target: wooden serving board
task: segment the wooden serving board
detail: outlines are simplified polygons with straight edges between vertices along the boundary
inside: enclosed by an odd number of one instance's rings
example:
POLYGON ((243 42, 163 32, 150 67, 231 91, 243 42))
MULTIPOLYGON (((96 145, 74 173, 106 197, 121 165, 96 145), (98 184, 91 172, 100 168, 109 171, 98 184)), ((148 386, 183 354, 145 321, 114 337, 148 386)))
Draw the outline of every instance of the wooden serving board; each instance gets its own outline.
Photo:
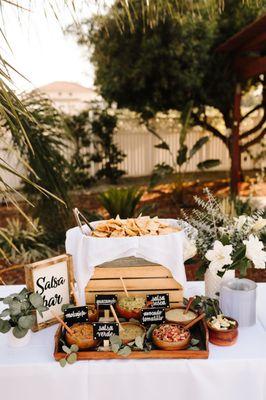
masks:
MULTIPOLYGON (((206 323, 203 319, 195 326, 191 329, 192 337, 201 340, 197 346, 199 346, 200 350, 180 350, 170 351, 155 349, 148 352, 140 351, 134 351, 127 357, 120 356, 112 352, 106 352, 94 350, 85 350, 77 352, 78 360, 92 360, 115 359, 127 360, 130 359, 207 359, 209 355, 209 348, 208 341, 209 343, 208 331, 206 323)), ((62 350, 60 342, 60 338, 64 338, 64 332, 60 325, 55 335, 55 342, 54 357, 58 362, 61 358, 65 358, 66 354, 62 350)))
POLYGON ((125 284, 130 295, 140 295, 165 293, 169 293, 169 298, 171 306, 174 306, 183 301, 183 287, 173 277, 171 273, 167 268, 157 264, 151 264, 144 260, 129 257, 110 263, 106 263, 100 266, 95 267, 95 271, 92 277, 88 283, 85 290, 86 304, 95 304, 95 296, 98 294, 115 294, 119 297, 124 296, 124 293, 120 278, 123 277, 125 284))

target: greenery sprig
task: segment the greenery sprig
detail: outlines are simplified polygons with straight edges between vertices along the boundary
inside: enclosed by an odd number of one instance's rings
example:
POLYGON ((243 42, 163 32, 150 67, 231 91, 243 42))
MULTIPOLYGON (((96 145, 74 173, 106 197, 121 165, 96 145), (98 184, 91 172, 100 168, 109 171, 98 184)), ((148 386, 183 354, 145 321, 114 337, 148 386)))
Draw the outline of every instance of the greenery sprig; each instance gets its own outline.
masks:
POLYGON ((24 337, 27 333, 30 328, 31 330, 36 322, 36 316, 33 311, 37 311, 42 318, 44 310, 45 312, 48 308, 44 306, 44 302, 41 294, 29 292, 26 288, 22 288, 21 292, 12 294, 4 298, 0 298, 3 303, 9 307, 4 309, 0 315, 0 332, 5 333, 9 332, 11 328, 14 336, 19 339, 24 337))
POLYGON ((73 344, 69 347, 64 344, 62 347, 62 349, 66 354, 67 355, 63 358, 59 360, 60 366, 65 368, 66 364, 74 364, 77 360, 77 353, 79 349, 79 347, 75 344, 73 344))

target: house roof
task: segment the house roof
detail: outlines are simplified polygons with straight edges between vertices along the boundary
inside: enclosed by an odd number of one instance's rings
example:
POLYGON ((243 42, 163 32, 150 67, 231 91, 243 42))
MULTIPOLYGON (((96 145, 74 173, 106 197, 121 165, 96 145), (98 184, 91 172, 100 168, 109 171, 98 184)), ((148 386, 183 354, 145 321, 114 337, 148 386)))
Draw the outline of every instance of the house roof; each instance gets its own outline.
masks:
POLYGON ((42 92, 47 92, 45 93, 54 92, 70 92, 81 93, 81 92, 85 93, 89 93, 89 92, 93 93, 95 91, 91 88, 88 88, 74 82, 60 81, 56 81, 40 87, 39 86, 39 90, 42 92))

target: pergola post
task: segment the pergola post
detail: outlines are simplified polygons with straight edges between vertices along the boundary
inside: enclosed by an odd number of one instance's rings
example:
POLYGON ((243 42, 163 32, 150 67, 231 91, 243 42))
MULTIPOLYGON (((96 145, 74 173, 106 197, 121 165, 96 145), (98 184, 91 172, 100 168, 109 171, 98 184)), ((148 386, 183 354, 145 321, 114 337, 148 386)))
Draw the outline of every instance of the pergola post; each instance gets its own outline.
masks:
POLYGON ((231 159, 231 194, 234 198, 237 195, 239 190, 238 185, 241 179, 241 156, 239 140, 239 136, 241 115, 241 86, 238 82, 235 89, 234 101, 233 118, 233 123, 231 141, 230 145, 231 159))

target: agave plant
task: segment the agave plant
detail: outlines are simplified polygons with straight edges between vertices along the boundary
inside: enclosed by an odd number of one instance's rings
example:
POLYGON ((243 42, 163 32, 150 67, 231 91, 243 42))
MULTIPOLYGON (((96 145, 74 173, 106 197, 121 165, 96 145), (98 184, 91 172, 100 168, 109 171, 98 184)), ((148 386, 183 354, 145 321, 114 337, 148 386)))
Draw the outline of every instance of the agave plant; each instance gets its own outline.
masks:
POLYGON ((134 217, 136 211, 136 207, 137 207, 144 192, 134 187, 130 187, 128 188, 122 188, 118 189, 116 188, 112 188, 105 192, 100 194, 98 197, 102 205, 108 212, 111 218, 115 218, 118 214, 122 218, 134 217))
POLYGON ((19 219, 7 219, 7 227, 0 229, 0 252, 3 257, 13 263, 19 263, 23 264, 37 261, 43 258, 47 258, 54 255, 54 251, 43 242, 45 237, 43 228, 39 223, 38 219, 33 220, 31 224, 27 223, 26 228, 19 219))

